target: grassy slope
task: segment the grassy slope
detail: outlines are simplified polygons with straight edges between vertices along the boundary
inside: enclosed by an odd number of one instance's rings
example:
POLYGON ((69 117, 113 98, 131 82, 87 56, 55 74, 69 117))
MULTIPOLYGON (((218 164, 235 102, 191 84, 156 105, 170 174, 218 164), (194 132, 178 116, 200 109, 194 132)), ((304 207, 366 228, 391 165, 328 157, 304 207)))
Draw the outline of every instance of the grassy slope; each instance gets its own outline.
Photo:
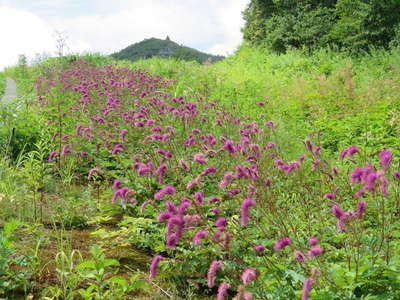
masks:
POLYGON ((198 92, 229 105, 236 104, 243 115, 255 117, 262 115, 279 123, 281 131, 287 132, 287 142, 304 138, 308 132, 323 131, 322 144, 336 153, 345 145, 353 144, 364 145, 373 151, 376 146, 381 145, 395 149, 400 147, 399 139, 400 127, 398 120, 400 118, 399 103, 400 88, 397 83, 400 78, 400 55, 398 51, 386 52, 376 52, 370 55, 355 59, 348 58, 344 55, 327 51, 321 51, 312 56, 306 56, 296 50, 283 55, 272 54, 259 49, 251 49, 245 46, 238 50, 237 54, 211 66, 201 66, 196 64, 159 59, 135 62, 132 67, 141 67, 164 76, 177 79, 176 94, 192 95, 198 92), (267 104, 262 107, 255 105, 261 100, 267 104))
MULTIPOLYGON (((308 132, 320 130, 324 132, 322 142, 334 152, 346 144, 356 143, 361 146, 367 145, 371 152, 375 151, 375 146, 379 144, 377 151, 385 146, 398 149, 399 126, 397 121, 399 117, 398 104, 400 91, 397 85, 400 74, 400 55, 396 53, 377 53, 354 61, 337 53, 321 52, 311 57, 305 56, 298 52, 293 52, 280 56, 253 49, 242 47, 235 56, 211 66, 203 66, 195 63, 156 58, 135 63, 125 62, 116 62, 133 68, 142 67, 156 73, 176 80, 175 94, 191 97, 200 93, 208 98, 215 99, 229 106, 236 105, 242 117, 250 116, 255 117, 264 114, 266 120, 272 119, 278 123, 281 136, 286 147, 288 157, 293 157, 292 152, 299 152, 304 149, 297 142, 305 137, 308 132), (265 101, 267 105, 260 107, 255 104, 260 101, 265 101)), ((26 94, 32 91, 33 76, 37 76, 37 70, 29 69, 30 77, 16 69, 8 72, 19 81, 19 90, 26 94)), ((38 120, 33 117, 26 122, 37 126, 38 120)), ((17 180, 10 180, 9 186, 15 185, 16 190, 17 180)), ((98 58, 99 62, 111 62, 106 59, 98 58)), ((52 61, 46 62, 51 70, 52 61)))

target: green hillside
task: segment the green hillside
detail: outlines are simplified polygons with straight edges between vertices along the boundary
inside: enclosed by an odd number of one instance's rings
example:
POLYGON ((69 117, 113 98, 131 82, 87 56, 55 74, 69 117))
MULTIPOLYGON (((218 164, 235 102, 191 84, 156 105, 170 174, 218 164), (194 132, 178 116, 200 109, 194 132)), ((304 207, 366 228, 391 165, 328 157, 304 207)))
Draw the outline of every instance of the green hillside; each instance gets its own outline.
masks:
POLYGON ((164 40, 155 38, 146 39, 138 43, 133 44, 125 48, 118 52, 111 55, 113 57, 120 60, 128 60, 135 61, 141 59, 145 59, 150 58, 155 56, 164 57, 173 57, 179 59, 190 61, 196 61, 200 63, 207 62, 205 61, 215 62, 223 59, 225 57, 217 55, 213 55, 201 52, 195 49, 180 45, 172 41, 168 37, 164 40))

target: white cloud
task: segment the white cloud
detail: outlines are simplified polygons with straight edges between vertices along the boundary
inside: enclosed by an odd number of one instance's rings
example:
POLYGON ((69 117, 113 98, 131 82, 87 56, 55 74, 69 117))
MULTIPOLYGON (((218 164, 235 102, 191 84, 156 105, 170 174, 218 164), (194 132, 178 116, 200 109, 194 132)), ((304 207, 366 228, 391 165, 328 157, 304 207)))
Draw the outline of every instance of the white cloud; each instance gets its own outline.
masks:
POLYGON ((13 64, 19 53, 31 54, 44 51, 54 51, 54 40, 52 36, 54 29, 65 31, 69 37, 68 42, 69 47, 73 52, 85 50, 111 53, 119 50, 131 44, 150 37, 165 38, 168 34, 172 40, 190 47, 216 54, 223 54, 232 53, 241 41, 241 34, 240 29, 243 24, 241 13, 249 0, 146 0, 113 0, 111 5, 109 0, 89 0, 85 1, 71 0, 59 0, 55 1, 43 0, 32 2, 25 0, 1 0, 4 6, 0 11, 0 28, 9 28, 5 39, 7 56, 0 55, 0 68, 3 63, 13 64), (64 9, 54 10, 55 3, 64 9))
POLYGON ((51 31, 43 20, 31 13, 16 10, 4 7, 0 7, 0 23, 2 44, 0 47, 0 69, 8 65, 12 65, 16 63, 18 59, 18 55, 23 54, 30 56, 32 56, 36 53, 47 51, 52 51, 54 42, 51 36, 51 31))

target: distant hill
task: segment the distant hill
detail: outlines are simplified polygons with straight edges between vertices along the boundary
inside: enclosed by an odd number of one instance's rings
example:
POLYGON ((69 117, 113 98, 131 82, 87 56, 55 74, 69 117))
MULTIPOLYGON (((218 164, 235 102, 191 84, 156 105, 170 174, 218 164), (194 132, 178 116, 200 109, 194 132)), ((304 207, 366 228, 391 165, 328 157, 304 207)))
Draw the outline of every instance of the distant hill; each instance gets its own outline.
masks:
POLYGON ((168 36, 165 40, 153 38, 146 39, 138 43, 130 45, 122 50, 111 55, 113 58, 121 60, 128 60, 135 61, 141 59, 145 59, 150 58, 155 56, 164 57, 172 57, 185 60, 192 61, 196 61, 200 63, 203 63, 207 61, 214 62, 221 60, 225 57, 224 56, 207 54, 199 51, 195 49, 180 45, 172 41, 171 41, 168 36))

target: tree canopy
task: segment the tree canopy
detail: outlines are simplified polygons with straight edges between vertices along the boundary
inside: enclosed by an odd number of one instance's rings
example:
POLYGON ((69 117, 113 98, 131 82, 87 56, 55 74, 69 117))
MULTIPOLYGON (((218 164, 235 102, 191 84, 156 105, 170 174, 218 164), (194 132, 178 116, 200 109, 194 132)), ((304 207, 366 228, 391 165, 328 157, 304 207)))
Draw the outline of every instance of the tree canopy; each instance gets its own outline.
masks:
POLYGON ((328 46, 328 45, 352 51, 368 50, 371 46, 376 47, 388 48, 392 45, 398 45, 400 40, 400 0, 269 0, 251 0, 244 12, 245 25, 243 29, 244 39, 253 44, 261 44, 277 52, 283 52, 292 47, 314 49, 328 46))

